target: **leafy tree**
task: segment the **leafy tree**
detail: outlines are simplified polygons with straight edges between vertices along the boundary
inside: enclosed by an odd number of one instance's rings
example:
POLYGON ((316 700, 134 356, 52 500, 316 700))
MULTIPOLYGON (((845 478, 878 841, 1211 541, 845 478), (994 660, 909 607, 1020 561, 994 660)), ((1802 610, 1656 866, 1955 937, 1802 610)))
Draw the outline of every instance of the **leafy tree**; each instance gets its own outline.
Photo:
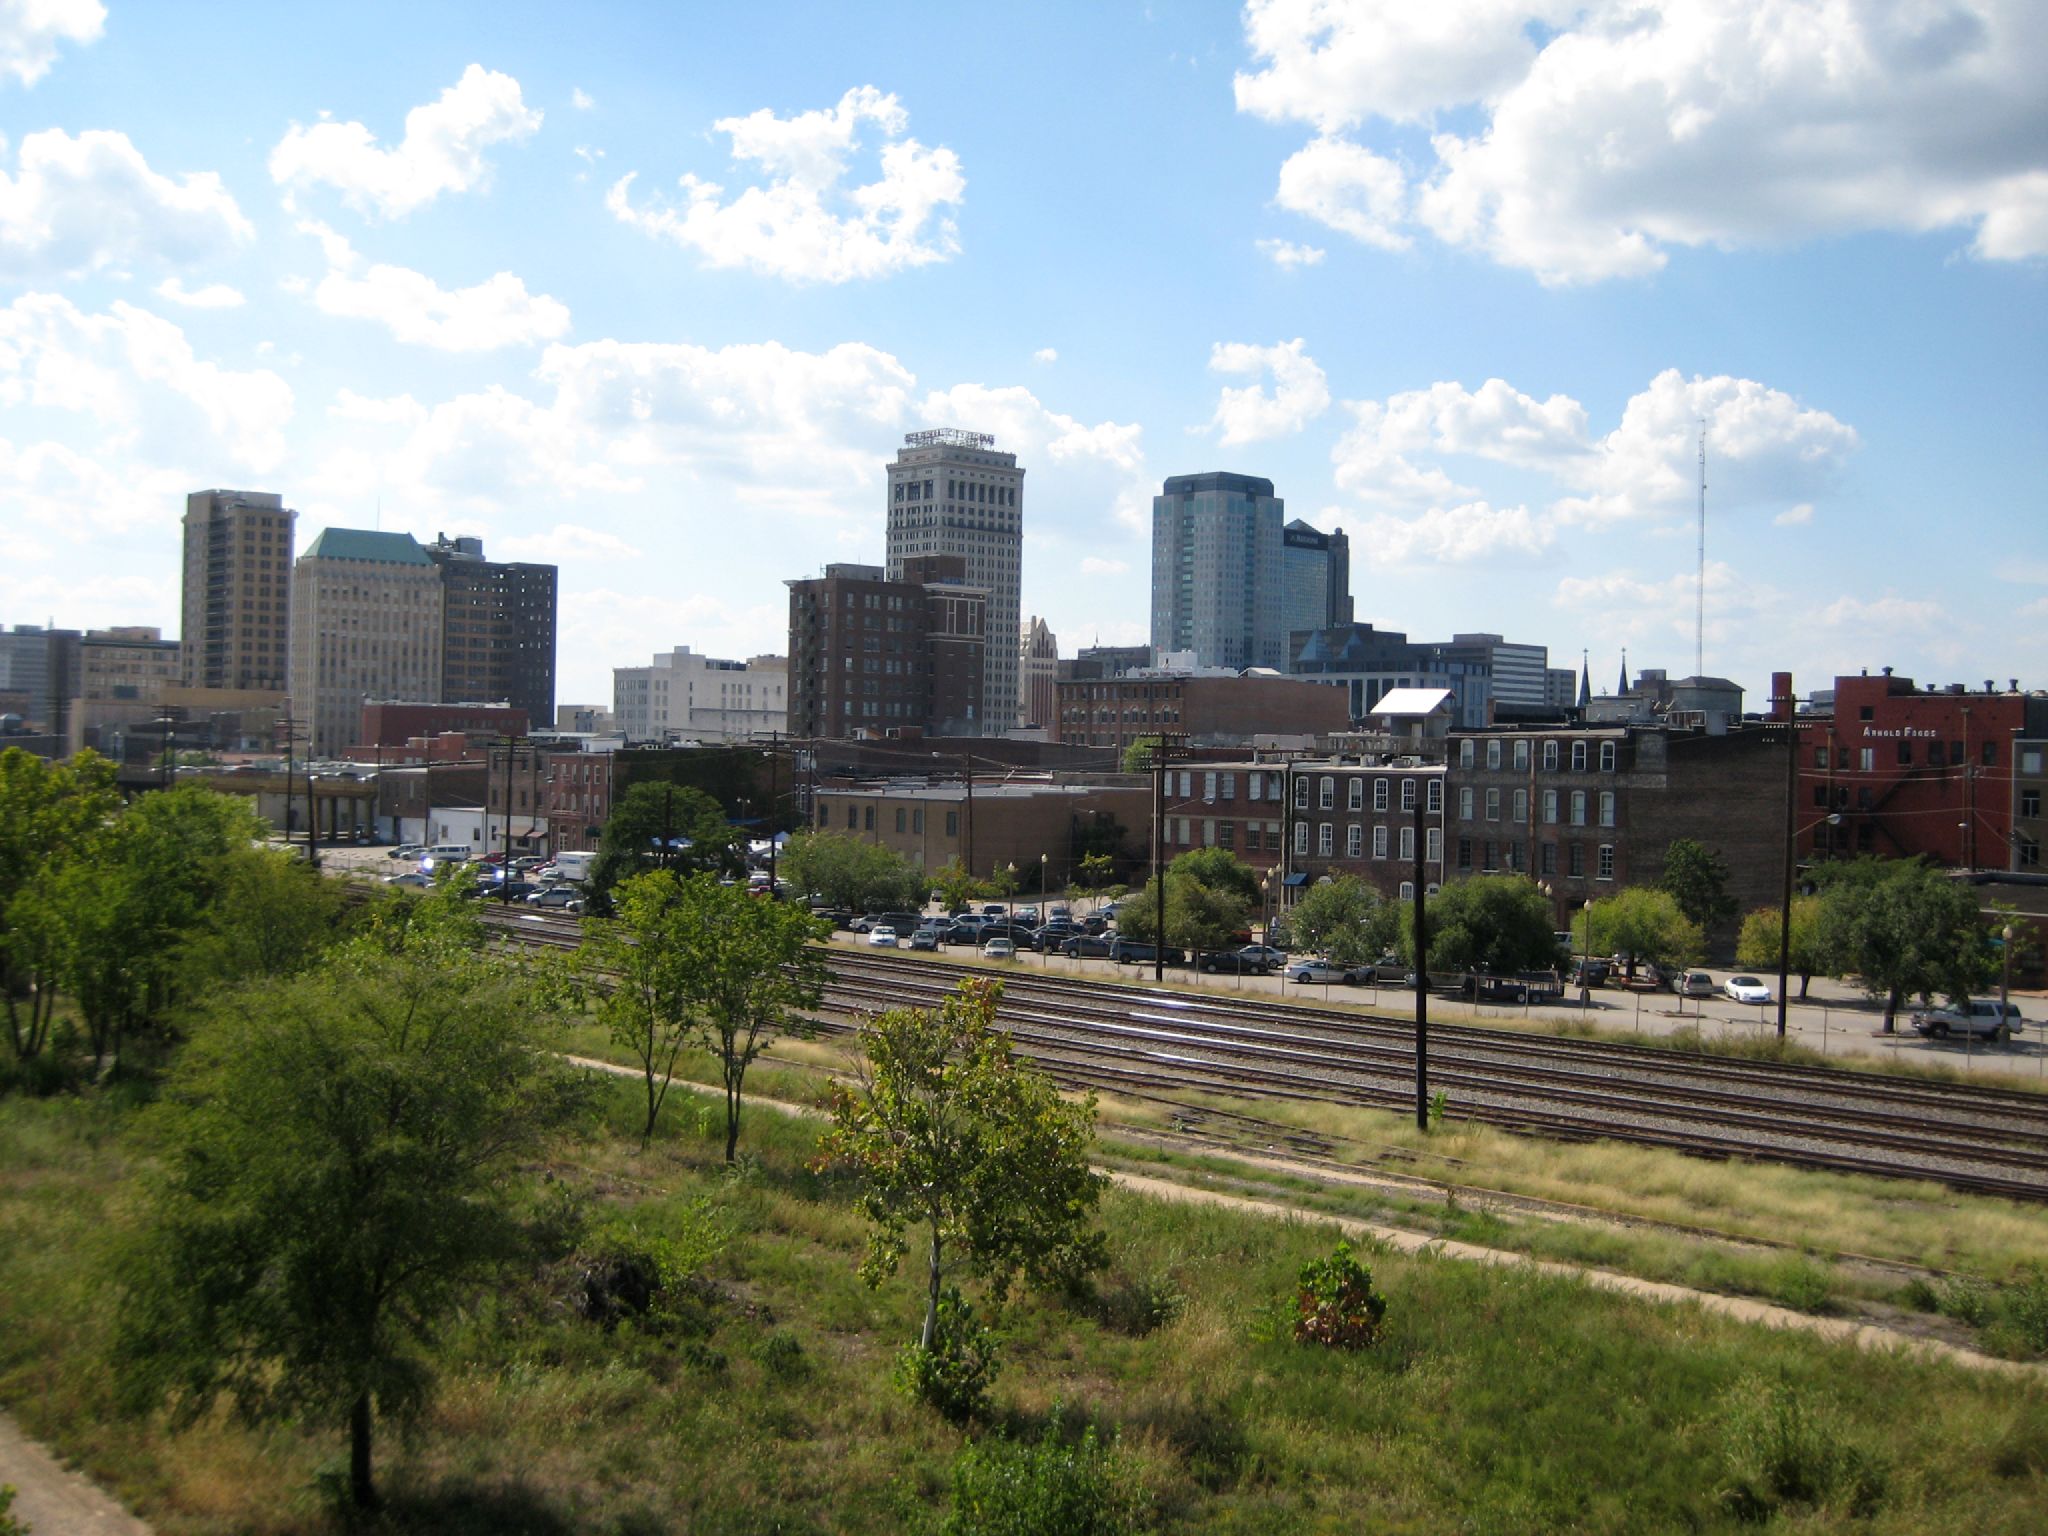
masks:
POLYGON ((1155 755, 1161 744, 1161 738, 1155 735, 1143 735, 1130 740, 1124 752, 1121 766, 1125 774, 1151 773, 1155 755))
MULTIPOLYGON (((1557 949, 1548 901, 1533 881, 1521 874, 1503 874, 1456 881, 1427 900, 1426 917, 1429 938, 1428 971, 1481 971, 1496 974, 1553 967, 1557 949)), ((1403 953, 1413 960, 1413 906, 1398 902, 1403 953)))
POLYGON ((836 1088, 832 1104, 833 1125, 821 1142, 818 1165, 849 1168, 859 1183, 859 1210, 873 1225, 860 1275, 872 1287, 896 1272, 910 1245, 909 1229, 920 1228, 926 1248, 926 1309, 918 1349, 935 1351, 950 1267, 981 1278, 998 1303, 1019 1274, 1039 1283, 1070 1282, 1106 1262, 1106 1239, 1091 1223, 1106 1180, 1088 1168, 1095 1104, 1065 1102, 1044 1072, 1014 1057, 1008 1036, 994 1026, 1000 984, 968 979, 936 1009, 902 1008, 879 1013, 863 1028, 856 1086, 836 1088))
POLYGON ((131 1409, 168 1401, 181 1421, 198 1421, 220 1400, 251 1420, 310 1413, 348 1426, 351 1497, 360 1508, 377 1503, 372 1457, 375 1421, 414 1415, 431 1387, 427 1347, 482 1274, 524 1250, 512 1203, 516 1173, 588 1100, 550 1049, 530 985, 511 963, 482 952, 475 921, 450 894, 393 905, 395 909, 314 972, 273 984, 216 1011, 182 1054, 151 1117, 163 1159, 147 1190, 147 1222, 122 1261, 115 1361, 131 1409))
POLYGON ((1287 921, 1294 940, 1305 949, 1322 954, 1339 965, 1358 965, 1375 960, 1393 945, 1398 929, 1398 914, 1368 883, 1354 876, 1343 875, 1312 885, 1288 912, 1287 921))
POLYGON ((719 802, 704 792, 684 785, 642 781, 632 786, 612 804, 589 879, 595 909, 606 910, 614 887, 629 876, 659 867, 681 874, 709 873, 736 878, 745 875, 745 834, 730 822, 719 802))
POLYGON ((581 924, 585 940, 576 958, 580 979, 612 1041, 631 1054, 643 1077, 646 1113, 642 1131, 643 1148, 652 1138, 680 1056, 695 1034, 697 1019, 694 1011, 695 917, 679 899, 681 882, 671 873, 657 870, 629 877, 615 889, 611 920, 586 916, 581 924))
POLYGON ((1674 897, 1685 917, 1703 930, 1710 930, 1734 917, 1738 906, 1727 890, 1728 868, 1720 855, 1692 838, 1676 839, 1666 851, 1659 887, 1674 897))
POLYGON ((1897 1011, 1907 996, 1943 994, 1958 1001, 1967 996, 1987 975, 1991 956, 1988 937, 1973 891, 1921 860, 1885 861, 1863 858, 1829 865, 1816 872, 1822 903, 1817 939, 1832 963, 1855 975, 1871 998, 1884 1000, 1884 1031, 1894 1032, 1897 1011))
POLYGON ((49 1039, 63 950, 62 925, 50 907, 50 887, 55 874, 73 862, 93 857, 121 807, 113 764, 93 753, 82 753, 69 764, 53 764, 13 747, 0 752, 0 998, 4 998, 10 1045, 17 1062, 39 1057, 49 1039))
POLYGON ((682 883, 676 895, 688 941, 685 957, 686 989, 700 1016, 704 1039, 720 1064, 726 1116, 725 1160, 734 1161, 740 1126, 743 1081, 748 1068, 779 1034, 809 1033, 808 1021, 795 1010, 818 1006, 827 974, 823 961, 809 946, 829 935, 829 927, 798 908, 760 898, 743 889, 700 876, 682 883))
MULTIPOLYGON (((1805 1000, 1812 975, 1828 973, 1833 967, 1821 934, 1822 900, 1816 895, 1804 895, 1793 898, 1788 959, 1789 969, 1800 977, 1800 999, 1805 1000)), ((1739 965, 1755 969, 1774 969, 1778 965, 1783 927, 1782 908, 1768 907, 1749 912, 1742 922, 1737 942, 1736 959, 1739 965)))
POLYGON ((1228 850, 1210 847, 1188 851, 1173 859, 1168 870, 1215 890, 1234 895, 1249 905, 1257 903, 1261 897, 1257 873, 1228 850))
POLYGON ((1633 887, 1596 901, 1574 919, 1575 942, 1588 954, 1613 953, 1629 955, 1628 976, 1633 980, 1635 964, 1646 962, 1662 967, 1694 964, 1704 952, 1704 938, 1698 925, 1685 916, 1672 894, 1655 887, 1633 887))
POLYGON ((792 836, 781 857, 781 867, 798 888, 826 903, 856 911, 886 910, 906 906, 922 907, 926 879, 912 862, 888 847, 850 835, 824 830, 811 830, 792 836))
POLYGON ((932 884, 944 909, 948 910, 966 905, 977 898, 983 889, 983 884, 956 858, 940 868, 932 877, 932 884))
POLYGON ((215 897, 187 942, 181 968, 187 986, 198 991, 216 983, 283 977, 305 968, 337 940, 347 906, 347 892, 340 883, 326 880, 296 855, 277 850, 252 847, 233 851, 227 858, 215 897))
MULTIPOLYGON (((1200 953, 1228 948, 1247 925, 1252 904, 1258 899, 1256 876, 1226 852, 1210 849, 1182 854, 1169 865, 1165 874, 1166 944, 1200 953)), ((1140 942, 1156 942, 1158 882, 1151 881, 1119 908, 1118 931, 1140 942)))
POLYGON ((1113 877, 1115 864, 1113 856, 1107 853, 1093 852, 1081 855, 1075 870, 1072 883, 1082 891, 1093 892, 1108 884, 1113 877))

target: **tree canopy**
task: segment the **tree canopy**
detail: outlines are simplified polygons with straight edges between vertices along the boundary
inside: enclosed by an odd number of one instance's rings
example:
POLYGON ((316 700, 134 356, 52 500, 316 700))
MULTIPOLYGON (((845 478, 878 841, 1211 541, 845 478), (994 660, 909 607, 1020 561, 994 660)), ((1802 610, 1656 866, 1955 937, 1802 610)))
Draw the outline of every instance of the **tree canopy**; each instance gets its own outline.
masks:
POLYGON ((415 1413, 430 1388, 425 1348, 480 1274, 522 1251, 511 1195, 517 1168, 581 1110, 586 1094, 548 1047, 547 1019, 518 967, 482 952, 474 918, 451 893, 406 902, 315 970, 239 996, 210 1013, 180 1056, 151 1118, 162 1167, 148 1188, 146 1225, 122 1263, 116 1364, 131 1407, 167 1401, 182 1420, 198 1420, 219 1400, 251 1419, 308 1413, 348 1425, 351 1493, 359 1507, 376 1503, 372 1450, 375 1420, 415 1413))
POLYGON ((1907 996, 1943 994, 1960 1001, 1990 973, 1989 929, 1979 914, 1974 891, 1920 860, 1888 861, 1862 858, 1823 866, 1814 873, 1822 898, 1816 943, 1836 968, 1855 975, 1872 998, 1884 1001, 1884 1030, 1893 1031, 1898 1010, 1907 996))
MULTIPOLYGON (((1426 969, 1434 971, 1482 971, 1495 974, 1554 967, 1558 951, 1547 898, 1527 875, 1503 874, 1460 880, 1447 885, 1425 903, 1429 943, 1426 969)), ((1399 903, 1403 952, 1412 959, 1414 950, 1412 908, 1399 903)))
POLYGON ((1647 962, 1662 967, 1695 964, 1704 952, 1704 938, 1699 925, 1687 917, 1671 893, 1654 887, 1632 887, 1597 901, 1577 915, 1574 921, 1575 944, 1589 954, 1627 954, 1631 978, 1636 964, 1647 962))
POLYGON ((692 786, 640 781, 614 802, 600 841, 589 882, 596 906, 602 911, 619 881, 657 867, 683 874, 708 873, 736 878, 745 874, 745 835, 729 819, 718 801, 692 786))
POLYGON ((1687 919, 1703 930, 1710 930, 1734 917, 1738 906, 1727 890, 1728 868, 1719 853, 1688 837, 1675 840, 1667 849, 1658 886, 1672 896, 1687 919))
POLYGON ((779 869, 804 895, 833 906, 861 912, 923 907, 927 879, 914 863, 892 849, 850 834, 818 829, 792 835, 781 856, 779 869))
MULTIPOLYGON (((1822 928, 1823 900, 1817 895, 1796 895, 1792 904, 1788 969, 1800 978, 1800 997, 1805 999, 1812 975, 1829 973, 1835 968, 1826 948, 1822 928)), ((1745 916, 1738 935, 1735 960, 1743 966, 1761 970, 1775 970, 1779 962, 1784 914, 1779 906, 1754 910, 1745 916)))
POLYGON ((1340 965, 1358 965, 1373 962, 1398 943, 1399 919, 1393 905, 1383 900, 1375 889, 1357 876, 1341 875, 1311 885, 1287 913, 1287 926, 1293 942, 1303 949, 1321 954, 1340 965))
MULTIPOLYGON (((1259 895, 1256 875, 1224 849, 1200 849, 1179 855, 1165 871, 1166 944, 1199 952, 1216 951, 1238 942, 1259 895)), ((1157 942, 1159 884, 1149 879, 1142 889, 1124 901, 1118 915, 1118 931, 1138 941, 1157 942)))

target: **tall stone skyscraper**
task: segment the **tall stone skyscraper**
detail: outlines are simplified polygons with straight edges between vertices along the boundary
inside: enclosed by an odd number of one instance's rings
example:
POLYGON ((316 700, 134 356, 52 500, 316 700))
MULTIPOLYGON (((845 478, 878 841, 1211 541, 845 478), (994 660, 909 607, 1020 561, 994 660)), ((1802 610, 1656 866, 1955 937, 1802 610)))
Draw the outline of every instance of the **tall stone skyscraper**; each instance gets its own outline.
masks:
POLYGON ((1326 535, 1300 519, 1286 523, 1283 533, 1283 634, 1345 626, 1353 623, 1353 605, 1350 592, 1348 540, 1340 528, 1326 535))
POLYGON ((441 698, 447 702, 503 701, 525 710, 530 721, 542 723, 554 720, 558 569, 546 564, 492 562, 485 559, 481 538, 440 536, 424 550, 441 572, 444 598, 441 698))
POLYGON ((1232 473, 1213 472, 1169 477, 1154 501, 1151 640, 1155 653, 1193 652, 1197 666, 1287 668, 1287 638, 1283 623, 1283 501, 1274 495, 1271 480, 1232 473))
POLYGON ((290 592, 296 512, 286 508, 277 494, 216 489, 189 493, 183 528, 181 674, 184 687, 283 693, 289 684, 290 592))
POLYGON ((310 725, 309 756, 332 756, 359 742, 364 700, 442 701, 444 599, 440 571, 410 534, 328 528, 309 547, 293 568, 291 671, 290 691, 299 723, 310 725))
POLYGON ((959 556, 965 560, 965 585, 987 591, 985 669, 978 734, 995 734, 1015 727, 1019 695, 1019 654, 1012 637, 1020 634, 1022 471, 1013 454, 994 451, 993 435, 938 428, 909 434, 888 470, 887 574, 890 580, 905 580, 906 563, 921 556, 959 556))

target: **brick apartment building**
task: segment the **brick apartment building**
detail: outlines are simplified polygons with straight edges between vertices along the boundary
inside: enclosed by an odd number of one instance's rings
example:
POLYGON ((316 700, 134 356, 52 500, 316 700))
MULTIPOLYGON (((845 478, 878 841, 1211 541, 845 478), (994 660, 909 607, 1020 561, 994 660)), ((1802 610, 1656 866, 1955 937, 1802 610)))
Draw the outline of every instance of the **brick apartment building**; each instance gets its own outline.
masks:
POLYGON ((2038 869, 2039 832, 2023 833, 2022 822, 2038 815, 2039 784, 2030 813, 2017 769, 2021 741, 2048 737, 2048 694, 1996 688, 1989 680, 1976 692, 1959 684, 1924 688, 1885 669, 1881 675, 1836 678, 1832 712, 1800 716, 1799 839, 1800 852, 1823 858, 1873 854, 1885 857, 1923 856, 1956 869, 2038 869))
POLYGON ((1351 720, 1346 692, 1323 684, 1267 674, 1205 676, 1191 673, 1147 672, 1109 678, 1060 680, 1056 684, 1056 741, 1123 751, 1133 741, 1154 733, 1180 734, 1193 746, 1250 747, 1259 736, 1286 735, 1325 737, 1348 730, 1351 720))
POLYGON ((1134 873, 1150 843, 1152 788, 1131 775, 1122 782, 1055 783, 1050 781, 977 783, 970 794, 965 781, 900 780, 845 787, 820 786, 815 795, 815 827, 867 839, 899 853, 921 868, 933 872, 956 860, 980 876, 1014 864, 1024 887, 1035 887, 1042 858, 1046 880, 1055 890, 1069 883, 1091 836, 1106 841, 1121 833, 1120 878, 1134 873))
MULTIPOLYGON (((966 561, 956 554, 906 557, 901 580, 888 580, 880 566, 831 564, 822 578, 789 581, 788 728, 792 735, 823 738, 911 731, 942 735, 978 735, 987 719, 985 696, 989 593, 965 584, 966 561)), ((1002 635, 997 642, 1014 649, 1015 638, 1002 635)), ((1014 699, 1004 701, 1003 714, 1014 713, 1014 699)), ((1014 679, 1014 660, 1003 675, 1014 679)))

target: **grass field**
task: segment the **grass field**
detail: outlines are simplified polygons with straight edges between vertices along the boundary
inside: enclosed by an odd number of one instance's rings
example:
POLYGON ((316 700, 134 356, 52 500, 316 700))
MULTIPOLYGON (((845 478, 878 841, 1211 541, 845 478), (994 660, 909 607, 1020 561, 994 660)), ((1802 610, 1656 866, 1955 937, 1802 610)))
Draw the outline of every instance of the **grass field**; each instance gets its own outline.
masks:
MULTIPOLYGON (((627 1084, 604 1125, 535 1173, 555 1201, 569 1192, 584 1210, 584 1237, 480 1290, 438 1347, 439 1392, 413 1436, 383 1444, 391 1531, 794 1532, 935 1530, 946 1513, 954 1465, 969 1437, 1039 1435, 1059 1406, 1062 1433, 1097 1425, 1158 1531, 1625 1532, 1740 1529, 1776 1508, 1798 1530, 2033 1532, 2048 1504, 2048 1387, 1860 1352, 1596 1292, 1575 1283, 1421 1257, 1368 1256, 1390 1309, 1382 1342, 1353 1356, 1311 1351, 1291 1341, 1294 1273, 1335 1240, 1329 1228, 1111 1195, 1105 1213, 1114 1263, 1089 1298, 1023 1296, 1005 1316, 1006 1356, 991 1421, 958 1431, 897 1394, 887 1370, 918 1316, 910 1280, 869 1292, 854 1276, 862 1232, 842 1183, 807 1170, 817 1125, 763 1113, 748 1118, 741 1169, 723 1170, 715 1128, 684 1098, 649 1151, 638 1150, 627 1084), (687 1307, 665 1325, 600 1329, 575 1309, 577 1257, 606 1226, 629 1220, 652 1232, 718 1226, 730 1235, 687 1307)), ((103 1360, 107 1295, 98 1278, 111 1239, 127 1220, 135 1158, 125 1105, 101 1097, 0 1102, 0 1404, 117 1490, 164 1534, 325 1530, 343 1441, 330 1426, 251 1431, 223 1418, 184 1432, 116 1416, 103 1360)))

